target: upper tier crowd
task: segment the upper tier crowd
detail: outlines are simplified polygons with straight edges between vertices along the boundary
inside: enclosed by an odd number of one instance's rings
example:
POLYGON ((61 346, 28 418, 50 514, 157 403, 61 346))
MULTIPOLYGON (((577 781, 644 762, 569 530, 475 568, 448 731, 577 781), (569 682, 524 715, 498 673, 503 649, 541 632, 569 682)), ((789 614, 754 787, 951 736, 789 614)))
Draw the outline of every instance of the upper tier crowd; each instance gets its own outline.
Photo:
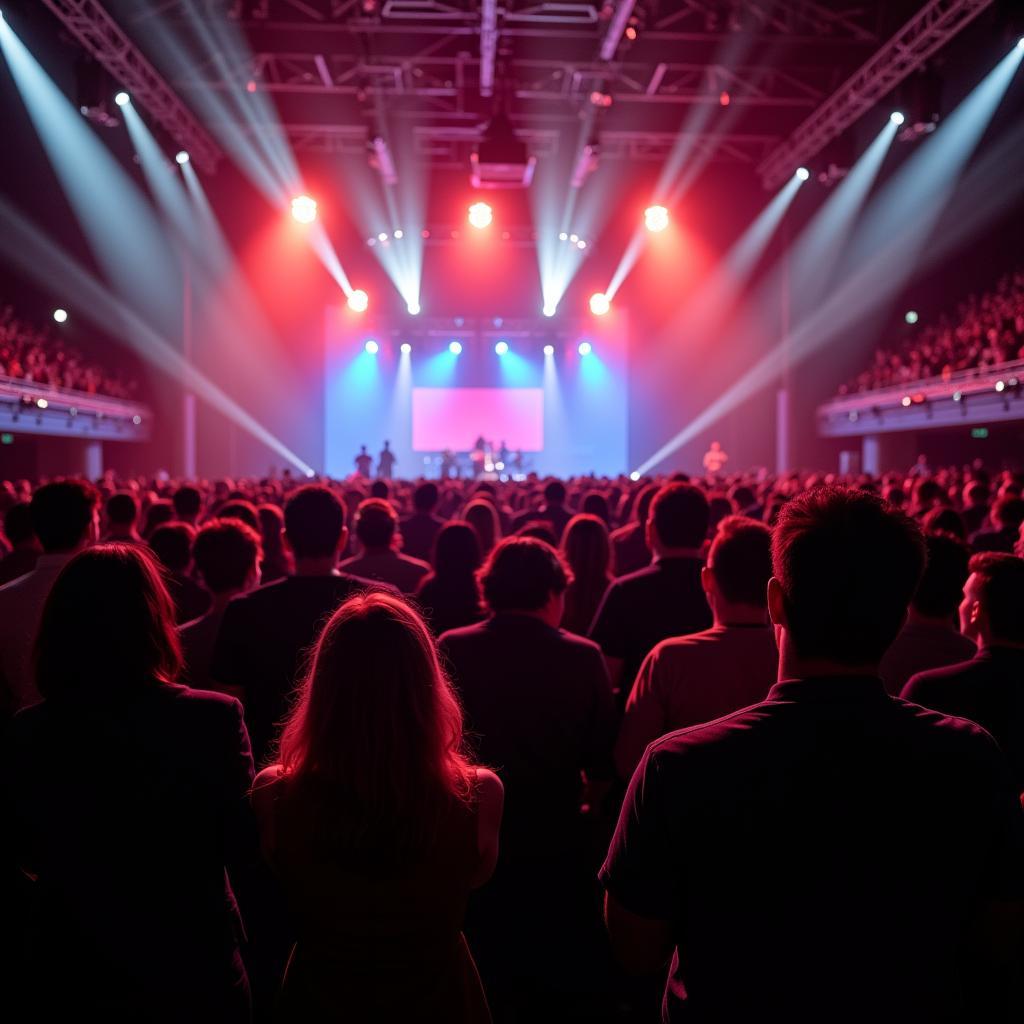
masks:
POLYGON ((0 376, 35 382, 56 389, 71 389, 82 392, 127 400, 138 399, 139 383, 120 369, 111 369, 92 362, 79 351, 54 335, 52 330, 37 328, 18 318, 10 305, 0 308, 0 376))
POLYGON ((1024 474, 975 466, 929 470, 922 460, 907 473, 851 478, 811 475, 492 481, 103 480, 0 484, 5 551, 0 570, 0 679, 4 728, 1 1005, 9 1020, 467 1022, 754 1022, 1007 1022, 1024 1018, 1024 474))
POLYGON ((942 314, 935 325, 908 326, 899 345, 891 348, 881 347, 875 351, 872 364, 848 384, 840 388, 840 394, 849 394, 920 381, 945 380, 958 371, 976 369, 980 371, 1005 363, 1024 359, 1024 269, 1003 275, 993 290, 980 295, 971 294, 966 301, 960 303, 952 316, 942 314))

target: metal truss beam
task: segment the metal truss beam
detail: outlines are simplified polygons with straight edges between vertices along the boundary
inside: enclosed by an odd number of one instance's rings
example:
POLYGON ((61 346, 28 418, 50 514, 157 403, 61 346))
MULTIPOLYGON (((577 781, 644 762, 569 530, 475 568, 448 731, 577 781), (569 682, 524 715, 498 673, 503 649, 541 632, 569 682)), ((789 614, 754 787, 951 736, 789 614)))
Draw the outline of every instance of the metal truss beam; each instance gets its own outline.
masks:
POLYGON ((807 163, 827 145, 953 38, 991 4, 992 0, 931 0, 793 132, 789 139, 769 155, 758 168, 766 190, 775 189, 792 174, 795 168, 807 163))
POLYGON ((190 156, 192 162, 203 171, 211 173, 224 153, 170 86, 111 17, 98 0, 43 0, 44 4, 53 12, 80 43, 129 93, 136 105, 147 110, 190 156))

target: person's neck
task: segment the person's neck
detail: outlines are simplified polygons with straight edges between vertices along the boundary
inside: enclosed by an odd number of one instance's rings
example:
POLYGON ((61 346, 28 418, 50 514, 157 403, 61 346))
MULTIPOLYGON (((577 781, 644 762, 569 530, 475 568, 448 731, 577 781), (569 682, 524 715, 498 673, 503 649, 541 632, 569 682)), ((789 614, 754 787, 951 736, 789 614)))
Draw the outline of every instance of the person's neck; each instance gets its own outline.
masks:
POLYGON ((767 609, 749 605, 715 601, 712 605, 714 624, 717 627, 746 626, 766 626, 768 622, 767 609))
POLYGON ((363 556, 368 557, 379 557, 388 555, 394 553, 390 545, 380 546, 368 546, 363 544, 363 556))
POLYGON ((504 609, 493 613, 494 616, 511 616, 531 618, 550 626, 551 625, 550 618, 545 609, 535 609, 531 610, 519 609, 504 609))
POLYGON ((208 614, 215 615, 219 615, 223 614, 231 600, 235 597, 245 592, 245 588, 233 588, 223 592, 212 594, 212 600, 210 610, 208 614))
POLYGON ((320 557, 296 558, 294 575, 298 577, 325 576, 333 575, 336 571, 337 559, 335 555, 320 557))
POLYGON ((108 538, 112 540, 132 540, 137 539, 138 535, 134 526, 115 525, 111 527, 108 533, 108 538))
POLYGON ((823 658, 801 656, 794 648, 784 629, 779 640, 779 653, 778 680, 839 676, 879 676, 879 662, 868 662, 858 665, 850 665, 823 658))
POLYGON ((911 606, 908 612, 907 625, 929 626, 939 628, 953 629, 952 616, 928 616, 918 611, 911 606))

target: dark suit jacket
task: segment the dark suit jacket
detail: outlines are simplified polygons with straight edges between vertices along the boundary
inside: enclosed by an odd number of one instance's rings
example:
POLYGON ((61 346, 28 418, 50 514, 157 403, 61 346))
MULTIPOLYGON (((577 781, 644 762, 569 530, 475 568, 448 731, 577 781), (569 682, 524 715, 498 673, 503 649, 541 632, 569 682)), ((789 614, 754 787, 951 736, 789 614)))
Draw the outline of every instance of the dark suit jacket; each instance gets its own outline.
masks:
POLYGON ((74 1005, 73 1016, 106 1019, 166 1020, 201 1019, 245 1020, 249 996, 239 953, 241 925, 226 868, 259 855, 247 798, 254 770, 240 704, 233 698, 174 685, 149 684, 130 694, 45 701, 21 711, 12 722, 7 744, 7 819, 18 864, 35 876, 37 918, 31 960, 40 970, 33 1000, 46 1007, 39 1019, 63 1000, 74 1005))

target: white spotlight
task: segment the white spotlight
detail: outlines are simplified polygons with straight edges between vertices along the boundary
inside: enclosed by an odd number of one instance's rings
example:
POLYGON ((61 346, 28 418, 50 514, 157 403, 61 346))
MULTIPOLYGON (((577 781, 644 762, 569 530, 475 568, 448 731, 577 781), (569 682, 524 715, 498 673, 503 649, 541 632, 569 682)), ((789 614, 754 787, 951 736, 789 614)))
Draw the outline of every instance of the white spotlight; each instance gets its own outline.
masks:
POLYGON ((589 303, 589 307, 593 315, 602 316, 608 313, 610 309, 610 300, 605 293, 594 293, 590 298, 589 303))
POLYGON ((127 105, 130 101, 129 93, 122 91, 116 94, 114 98, 116 105, 123 107, 127 105))
POLYGON ((53 318, 56 323, 65 323, 68 319, 68 314, 66 310, 62 308, 58 308, 53 311, 53 318))
POLYGON ((903 113, 899 111, 895 111, 890 114, 890 121, 894 124, 898 126, 903 124, 905 120, 905 117, 903 113))
POLYGON ((592 347, 591 343, 587 341, 583 341, 578 346, 578 353, 582 356, 586 356, 592 353, 592 347))
POLYGON ((404 236, 404 232, 400 229, 396 229, 393 233, 393 237, 397 240, 401 240, 404 236))
POLYGON ((543 352, 545 356, 553 356, 555 351, 554 346, 550 344, 546 344, 543 348, 543 352))
POLYGON ((493 217, 493 211, 490 205, 482 200, 473 204, 469 207, 468 216, 469 223, 475 228, 479 229, 483 229, 487 227, 492 223, 493 217))
POLYGON ((309 196, 301 195, 293 198, 291 202, 291 213, 293 218, 298 222, 304 224, 312 223, 317 218, 317 202, 309 196))
POLYGON ((412 352, 412 347, 410 343, 406 342, 401 344, 400 348, 401 354, 408 354, 412 352))
POLYGON ((799 167, 796 171, 796 177, 801 181, 806 181, 810 178, 810 173, 808 169, 804 167, 799 167))
POLYGON ((1024 37, 1021 37, 1017 42, 1016 46, 1018 50, 1019 49, 1024 50, 1024 37))
POLYGON ((413 300, 407 303, 407 311, 411 316, 419 315, 421 308, 419 302, 415 300, 413 300))
POLYGON ((385 232, 380 232, 377 237, 378 241, 382 242, 386 242, 388 239, 388 234, 385 232))
POLYGON ((348 304, 349 308, 356 312, 364 312, 368 307, 369 298, 366 292, 360 289, 356 289, 348 296, 348 304))
POLYGON ((663 232, 669 226, 669 211, 664 206, 658 205, 653 205, 645 210, 644 215, 646 229, 653 233, 663 232))
POLYGON ((568 241, 568 234, 564 231, 559 233, 558 237, 560 241, 568 241))
POLYGON ((549 318, 555 315, 557 308, 556 304, 549 303, 545 303, 542 311, 544 316, 549 318))
POLYGON ((176 162, 180 165, 184 165, 188 163, 190 159, 189 155, 187 151, 182 150, 177 153, 175 157, 176 162))
POLYGON ((502 356, 508 353, 509 347, 508 343, 504 341, 500 341, 496 343, 494 350, 497 355, 502 356))
POLYGON ((460 355, 463 350, 461 343, 457 341, 452 341, 449 345, 449 352, 454 355, 460 355))
POLYGON ((637 470, 630 473, 630 477, 631 481, 635 482, 640 480, 640 474, 637 470))
POLYGON ((364 348, 366 352, 371 355, 376 355, 379 351, 379 344, 374 340, 368 340, 365 344, 364 348))

